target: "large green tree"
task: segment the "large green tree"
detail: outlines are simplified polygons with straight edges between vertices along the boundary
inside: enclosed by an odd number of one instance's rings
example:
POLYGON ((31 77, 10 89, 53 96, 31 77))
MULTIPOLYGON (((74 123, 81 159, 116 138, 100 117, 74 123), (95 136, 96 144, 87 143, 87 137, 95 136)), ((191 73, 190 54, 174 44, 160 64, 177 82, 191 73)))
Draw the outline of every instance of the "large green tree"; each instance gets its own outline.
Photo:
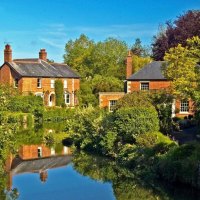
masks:
POLYGON ((69 40, 66 44, 65 48, 64 61, 66 63, 75 70, 83 77, 87 77, 92 75, 91 64, 91 54, 94 49, 94 42, 87 37, 83 33, 79 38, 74 41, 73 40, 69 40))
POLYGON ((188 98, 193 96, 195 89, 196 91, 198 86, 199 68, 196 64, 200 61, 198 53, 200 48, 200 40, 197 36, 192 38, 187 40, 187 45, 188 46, 184 47, 180 44, 176 47, 170 49, 168 54, 166 53, 164 58, 166 62, 166 64, 164 68, 164 73, 166 78, 172 81, 171 88, 174 95, 183 98, 188 98))

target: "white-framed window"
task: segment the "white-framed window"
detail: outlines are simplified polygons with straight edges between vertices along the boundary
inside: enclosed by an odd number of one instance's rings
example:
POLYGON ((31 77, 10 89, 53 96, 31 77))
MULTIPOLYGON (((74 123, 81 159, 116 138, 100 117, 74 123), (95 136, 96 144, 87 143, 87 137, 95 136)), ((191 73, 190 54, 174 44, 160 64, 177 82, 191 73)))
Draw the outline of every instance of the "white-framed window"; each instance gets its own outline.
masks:
POLYGON ((189 111, 189 101, 185 100, 181 100, 180 107, 180 112, 183 113, 188 113, 189 111))
POLYGON ((50 82, 50 87, 53 88, 55 87, 55 80, 52 79, 50 82))
POLYGON ((68 88, 67 87, 67 80, 64 80, 64 89, 68 88))
POLYGON ((147 91, 145 90, 149 90, 149 82, 141 82, 140 85, 140 90, 147 91))
POLYGON ((43 99, 44 98, 44 94, 42 92, 38 92, 34 94, 36 95, 34 96, 38 96, 42 98, 43 99))
POLYGON ((18 88, 19 79, 18 81, 17 77, 15 80, 14 78, 14 88, 18 88))
POLYGON ((41 78, 37 78, 37 88, 42 88, 42 79, 41 78))
POLYGON ((69 106, 70 102, 70 94, 68 93, 66 93, 64 94, 65 104, 68 104, 69 106))
POLYGON ((109 112, 113 112, 115 108, 115 106, 117 102, 117 100, 110 100, 109 103, 109 112))

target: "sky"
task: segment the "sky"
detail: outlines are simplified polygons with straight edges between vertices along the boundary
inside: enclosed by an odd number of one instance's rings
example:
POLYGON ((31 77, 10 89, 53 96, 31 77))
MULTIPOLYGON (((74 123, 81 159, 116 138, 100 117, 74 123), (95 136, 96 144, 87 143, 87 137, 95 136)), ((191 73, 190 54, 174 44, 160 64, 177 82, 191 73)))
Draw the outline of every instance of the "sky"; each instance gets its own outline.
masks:
POLYGON ((150 45, 154 35, 158 34, 159 26, 170 20, 174 20, 179 16, 188 10, 193 9, 195 10, 200 9, 200 0, 0 0, 0 65, 3 64, 3 52, 5 44, 8 43, 12 46, 13 52, 13 59, 20 58, 36 58, 40 49, 45 48, 48 53, 48 58, 58 62, 63 62, 63 57, 65 45, 70 39, 74 40, 79 37, 82 33, 86 35, 91 39, 97 42, 102 41, 109 37, 113 37, 125 41, 130 47, 134 43, 136 38, 140 38, 144 45, 150 45))

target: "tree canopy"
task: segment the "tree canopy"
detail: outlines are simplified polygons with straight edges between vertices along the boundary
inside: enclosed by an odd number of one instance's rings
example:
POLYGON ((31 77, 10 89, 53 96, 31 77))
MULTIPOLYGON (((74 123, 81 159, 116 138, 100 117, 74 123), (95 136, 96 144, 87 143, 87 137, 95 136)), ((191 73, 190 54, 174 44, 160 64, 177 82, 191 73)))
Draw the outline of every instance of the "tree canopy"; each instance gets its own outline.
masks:
POLYGON ((166 22, 166 29, 159 32, 157 36, 154 37, 154 41, 152 44, 153 59, 158 60, 163 60, 165 54, 170 48, 175 47, 179 44, 181 44, 184 48, 187 44, 187 40, 188 38, 192 38, 194 36, 199 36, 200 38, 200 11, 198 10, 189 10, 189 11, 182 15, 177 18, 174 22, 170 22, 170 21, 166 22))
POLYGON ((198 87, 199 67, 197 64, 200 61, 199 56, 200 45, 200 41, 199 37, 194 37, 192 38, 187 40, 187 44, 184 48, 180 43, 177 47, 171 48, 170 48, 168 53, 166 53, 164 58, 167 63, 165 67, 164 66, 164 71, 165 77, 172 81, 172 91, 175 96, 178 96, 182 98, 187 98, 192 96, 197 88, 198 87))

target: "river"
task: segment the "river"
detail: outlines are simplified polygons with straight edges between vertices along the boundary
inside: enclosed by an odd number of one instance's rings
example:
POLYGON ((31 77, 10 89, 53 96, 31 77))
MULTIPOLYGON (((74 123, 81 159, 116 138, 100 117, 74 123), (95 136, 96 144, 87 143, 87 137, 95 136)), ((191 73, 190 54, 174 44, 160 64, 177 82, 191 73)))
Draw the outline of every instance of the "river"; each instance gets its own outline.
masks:
MULTIPOLYGON (((42 143, 40 131, 37 130, 37 134, 29 131, 29 137, 26 131, 26 136, 22 137, 24 133, 20 133, 18 138, 23 138, 14 157, 12 154, 8 158, 6 167, 7 175, 6 183, 4 192, 5 196, 0 199, 25 200, 94 200, 157 200, 195 200, 200 199, 200 194, 194 190, 184 187, 168 185, 161 182, 153 182, 150 184, 142 180, 137 179, 134 172, 120 166, 114 161, 95 155, 88 154, 84 152, 74 152, 68 147, 66 147, 59 143, 52 145, 42 143)), ((48 129, 48 133, 52 133, 52 129, 48 129)))

